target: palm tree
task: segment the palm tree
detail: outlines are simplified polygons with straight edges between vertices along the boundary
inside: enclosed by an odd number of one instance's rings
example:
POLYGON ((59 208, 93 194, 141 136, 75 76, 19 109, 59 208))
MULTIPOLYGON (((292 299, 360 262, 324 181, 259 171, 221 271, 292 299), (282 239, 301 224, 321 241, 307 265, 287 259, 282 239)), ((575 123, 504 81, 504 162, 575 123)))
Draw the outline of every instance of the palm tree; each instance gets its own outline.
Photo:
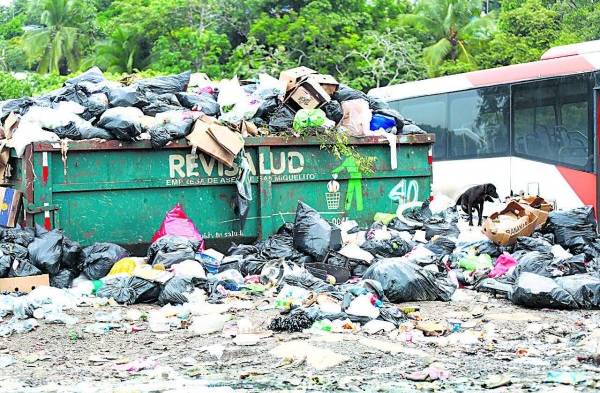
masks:
POLYGON ((78 58, 77 42, 78 30, 73 17, 75 9, 73 0, 40 0, 39 5, 43 11, 41 15, 41 26, 28 29, 24 35, 23 48, 30 63, 37 63, 37 72, 42 73, 66 73, 77 68, 78 58))
POLYGON ((96 63, 104 70, 109 72, 120 73, 124 72, 128 73, 132 73, 135 69, 139 69, 143 68, 144 60, 140 54, 140 44, 138 34, 131 30, 118 27, 111 35, 108 39, 97 45, 97 54, 96 63))
POLYGON ((406 14, 399 16, 400 24, 422 30, 429 36, 432 44, 424 48, 423 53, 424 60, 429 69, 430 73, 435 74, 437 68, 445 59, 458 60, 473 64, 473 58, 471 50, 490 38, 495 28, 495 14, 489 14, 481 17, 481 0, 419 0, 412 14, 406 14))

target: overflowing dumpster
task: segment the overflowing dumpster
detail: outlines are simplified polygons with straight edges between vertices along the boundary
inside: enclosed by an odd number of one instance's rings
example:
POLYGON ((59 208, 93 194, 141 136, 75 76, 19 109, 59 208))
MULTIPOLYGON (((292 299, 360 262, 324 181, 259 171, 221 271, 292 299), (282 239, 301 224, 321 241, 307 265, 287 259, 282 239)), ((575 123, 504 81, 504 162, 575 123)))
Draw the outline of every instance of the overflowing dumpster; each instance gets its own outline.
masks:
POLYGON ((428 155, 434 136, 428 134, 398 135, 396 147, 396 166, 390 159, 394 156, 386 138, 375 136, 352 140, 351 144, 359 154, 376 158, 373 173, 362 173, 352 158, 338 158, 322 146, 318 138, 255 137, 246 139, 245 152, 250 168, 253 199, 243 228, 233 209, 233 201, 236 196, 237 167, 229 168, 207 155, 192 153, 185 141, 175 142, 162 149, 153 149, 148 141, 127 142, 119 141, 83 141, 31 144, 21 158, 11 157, 13 172, 10 185, 24 193, 24 224, 58 228, 84 245, 102 241, 118 243, 126 247, 148 243, 167 211, 179 202, 208 241, 262 238, 274 233, 283 223, 293 221, 298 200, 302 200, 313 206, 327 219, 338 224, 348 218, 363 224, 371 223, 375 212, 394 212, 399 203, 428 199, 432 174, 428 155))

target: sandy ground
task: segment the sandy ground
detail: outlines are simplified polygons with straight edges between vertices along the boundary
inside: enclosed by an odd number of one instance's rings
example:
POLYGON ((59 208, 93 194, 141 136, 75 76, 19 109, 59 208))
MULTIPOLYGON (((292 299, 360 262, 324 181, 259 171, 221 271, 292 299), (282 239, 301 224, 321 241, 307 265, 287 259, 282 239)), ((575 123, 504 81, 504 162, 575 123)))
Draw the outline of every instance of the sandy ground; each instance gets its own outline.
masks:
POLYGON ((412 320, 390 332, 370 335, 363 331, 343 333, 305 331, 301 333, 277 333, 269 336, 268 323, 279 312, 275 310, 258 311, 258 298, 252 298, 254 307, 242 310, 231 310, 232 320, 226 324, 223 332, 205 336, 194 336, 185 327, 165 333, 151 332, 146 321, 118 323, 115 329, 99 335, 84 332, 87 326, 93 323, 97 311, 138 309, 148 313, 159 306, 121 306, 79 307, 69 313, 78 317, 80 322, 71 327, 43 322, 32 332, 0 338, 0 392, 101 392, 298 391, 409 391, 471 392, 488 390, 489 385, 503 384, 494 391, 560 392, 592 391, 600 387, 600 365, 580 359, 600 350, 600 313, 596 311, 527 310, 513 305, 509 301, 466 290, 458 290, 451 302, 423 302, 410 304, 421 307, 412 320), (441 322, 443 327, 452 327, 457 331, 438 336, 426 336, 414 326, 418 323, 441 322), (245 345, 234 338, 240 320, 260 335, 256 345, 245 345), (548 382, 551 371, 563 371, 564 384, 548 382), (123 366, 138 359, 144 361, 140 371, 126 371, 123 366), (426 381, 410 381, 423 378, 411 374, 424 370, 430 374, 426 381), (14 364, 2 366, 1 359, 13 359, 14 364), (132 324, 144 330, 129 333, 132 324))

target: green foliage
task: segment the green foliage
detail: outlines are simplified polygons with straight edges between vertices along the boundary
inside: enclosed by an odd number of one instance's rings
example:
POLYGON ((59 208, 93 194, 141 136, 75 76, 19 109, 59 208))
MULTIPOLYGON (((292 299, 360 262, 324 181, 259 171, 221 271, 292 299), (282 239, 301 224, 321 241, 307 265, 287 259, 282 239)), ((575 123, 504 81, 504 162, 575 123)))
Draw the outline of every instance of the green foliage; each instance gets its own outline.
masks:
POLYGON ((47 74, 29 73, 26 80, 31 88, 33 95, 38 95, 46 93, 50 91, 55 90, 63 86, 64 83, 68 76, 63 76, 55 74, 47 74))
POLYGON ((31 86, 25 81, 19 80, 10 74, 4 72, 0 72, 0 101, 9 99, 18 98, 25 96, 31 96, 32 92, 31 86))
POLYGON ((227 36, 210 30, 198 31, 191 28, 184 28, 173 32, 167 36, 163 36, 158 39, 154 45, 152 52, 153 59, 152 64, 152 69, 161 70, 171 73, 179 73, 187 70, 191 70, 195 72, 204 72, 212 78, 220 78, 226 75, 223 65, 229 54, 231 47, 227 36))

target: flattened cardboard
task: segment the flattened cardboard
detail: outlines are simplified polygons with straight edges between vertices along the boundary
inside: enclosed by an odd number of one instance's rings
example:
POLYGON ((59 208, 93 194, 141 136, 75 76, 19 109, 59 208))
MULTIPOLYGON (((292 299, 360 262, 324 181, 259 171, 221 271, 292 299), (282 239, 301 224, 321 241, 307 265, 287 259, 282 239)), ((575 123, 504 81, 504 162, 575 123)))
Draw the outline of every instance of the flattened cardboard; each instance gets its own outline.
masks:
POLYGON ((313 109, 317 108, 331 100, 329 94, 316 82, 309 80, 304 80, 293 90, 290 93, 288 99, 290 101, 298 107, 304 109, 313 109))
POLYGON ((256 125, 252 122, 244 120, 241 121, 239 129, 241 134, 245 137, 248 136, 257 136, 258 134, 258 129, 256 125))
POLYGON ((533 213, 522 206, 518 202, 510 201, 502 211, 494 213, 484 222, 482 232, 491 240, 495 243, 502 246, 514 244, 518 237, 526 236, 530 236, 535 230, 538 217, 533 213))
POLYGON ((34 276, 6 278, 0 279, 0 292, 20 292, 29 293, 34 289, 38 287, 46 286, 50 286, 49 278, 48 274, 34 276))
POLYGON ((7 139, 11 139, 13 135, 13 133, 16 129, 18 126, 19 122, 19 118, 15 113, 11 112, 6 119, 4 123, 4 138, 7 139))
POLYGON ((198 149, 216 159, 229 167, 233 167, 234 155, 225 149, 220 145, 210 136, 208 132, 210 125, 200 120, 197 120, 194 125, 193 131, 186 138, 191 146, 198 149))
POLYGON ((22 192, 11 188, 4 187, 0 187, 0 225, 7 227, 15 227, 18 219, 18 215, 21 205, 22 196, 22 192))
POLYGON ((312 74, 316 74, 316 71, 306 67, 302 66, 296 68, 285 70, 280 73, 280 81, 284 82, 286 86, 286 91, 292 90, 296 86, 299 81, 307 76, 312 74))
POLYGON ((222 147, 227 151, 235 156, 243 149, 244 145, 244 140, 241 134, 231 130, 228 127, 216 124, 210 124, 208 131, 209 135, 222 147))
POLYGON ((337 80, 333 76, 325 74, 313 74, 308 76, 308 79, 317 83, 331 96, 338 90, 339 84, 337 80))

